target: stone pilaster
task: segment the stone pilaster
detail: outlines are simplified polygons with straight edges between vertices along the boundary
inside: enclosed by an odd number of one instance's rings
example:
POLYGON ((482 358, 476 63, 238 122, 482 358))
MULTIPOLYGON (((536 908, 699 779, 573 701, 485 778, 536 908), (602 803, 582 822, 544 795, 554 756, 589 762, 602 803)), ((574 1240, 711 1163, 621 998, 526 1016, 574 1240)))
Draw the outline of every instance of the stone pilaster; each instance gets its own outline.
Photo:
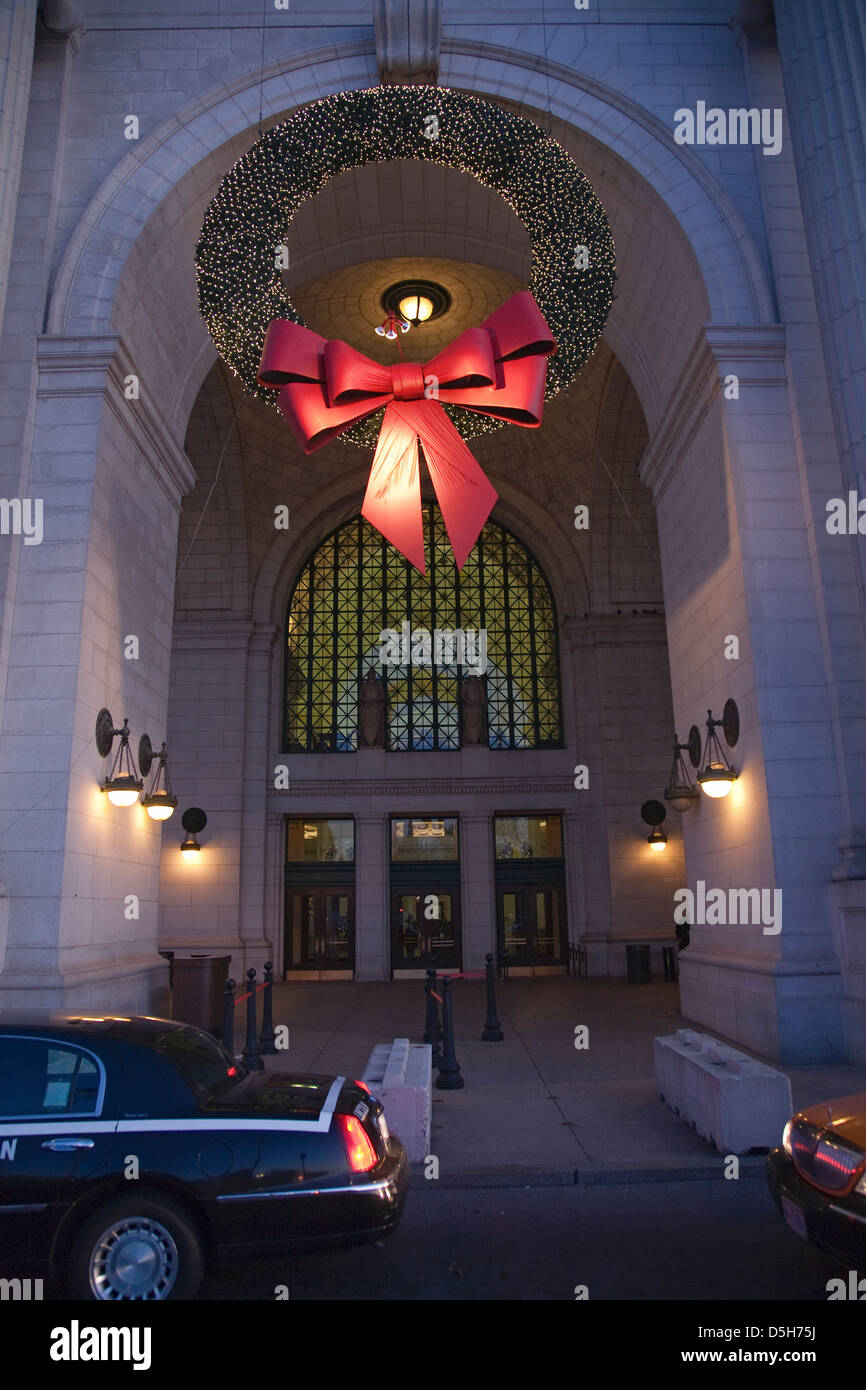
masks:
POLYGON ((495 902, 492 815, 465 812, 460 816, 461 908, 463 969, 476 970, 484 968, 486 952, 496 952, 496 906, 495 902))
POLYGON ((866 89, 866 30, 861 0, 775 0, 775 17, 790 129, 823 343, 831 385, 831 397, 846 484, 866 495, 866 226, 863 213, 866 184, 866 130, 863 119, 863 94, 866 89))
POLYGON ((24 143, 30 91, 37 9, 37 0, 8 0, 0 9, 0 329, 2 327, 24 143))
POLYGON ((360 980, 384 980, 390 977, 390 928, 388 820, 384 811, 377 814, 362 814, 355 817, 355 979, 360 980))

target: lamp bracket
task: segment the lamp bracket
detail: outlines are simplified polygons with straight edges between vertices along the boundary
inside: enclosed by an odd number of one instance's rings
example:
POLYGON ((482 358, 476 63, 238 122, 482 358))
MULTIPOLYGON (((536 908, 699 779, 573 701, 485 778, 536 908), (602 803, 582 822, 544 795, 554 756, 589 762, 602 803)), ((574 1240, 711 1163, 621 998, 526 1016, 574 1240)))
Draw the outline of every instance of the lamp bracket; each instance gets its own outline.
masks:
POLYGON ((740 730, 740 720, 738 707, 733 699, 728 699, 725 704, 721 723, 726 741, 729 747, 735 747, 738 741, 740 730))
POLYGON ((701 760, 702 738, 698 726, 692 725, 689 731, 688 740, 686 746, 688 750, 690 760, 694 768, 699 768, 701 760))
POLYGON ((110 712, 107 708, 102 708, 97 715, 95 730, 95 737, 97 749, 101 757, 108 757, 111 751, 115 734, 114 722, 110 712))
POLYGON ((641 816, 645 823, 652 826, 657 826, 661 824, 666 817, 667 812, 665 807, 659 801, 651 799, 645 802, 640 809, 641 816))
POLYGON ((146 778, 149 774, 155 756, 149 736, 145 733, 140 737, 138 748, 138 765, 142 776, 146 778))
POLYGON ((181 818, 182 827, 194 836, 204 829, 207 823, 207 817, 205 812, 199 808, 195 807, 191 807, 184 812, 181 818))

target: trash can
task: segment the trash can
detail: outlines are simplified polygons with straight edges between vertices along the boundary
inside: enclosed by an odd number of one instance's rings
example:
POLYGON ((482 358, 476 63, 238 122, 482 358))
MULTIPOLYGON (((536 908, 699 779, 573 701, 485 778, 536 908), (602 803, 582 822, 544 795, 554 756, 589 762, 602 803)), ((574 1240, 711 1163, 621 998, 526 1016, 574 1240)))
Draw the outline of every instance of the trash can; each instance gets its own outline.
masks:
POLYGON ((650 946, 645 944, 626 944, 627 966, 627 977, 629 982, 636 983, 646 983, 651 982, 650 946))
POLYGON ((175 953, 173 950, 160 950, 159 954, 168 961, 169 969, 169 989, 171 989, 173 985, 173 961, 175 953))
POLYGON ((171 1015, 173 1019, 187 1023, 215 1034, 220 1034, 222 1030, 225 987, 231 961, 231 955, 201 954, 182 956, 175 954, 172 962, 173 978, 172 1005, 171 1015))

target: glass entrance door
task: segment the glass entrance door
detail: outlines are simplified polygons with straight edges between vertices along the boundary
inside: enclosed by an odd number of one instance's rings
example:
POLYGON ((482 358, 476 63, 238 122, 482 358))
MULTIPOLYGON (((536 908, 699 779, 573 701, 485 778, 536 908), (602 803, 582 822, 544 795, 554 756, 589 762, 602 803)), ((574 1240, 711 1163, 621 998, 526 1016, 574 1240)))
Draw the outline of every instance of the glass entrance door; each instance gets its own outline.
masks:
POLYGON ((414 888, 392 890, 392 967, 394 971, 412 969, 460 969, 460 946, 458 894, 426 887, 414 888))
POLYGON ((344 888, 313 887, 287 892, 287 910, 285 952, 285 971, 294 975, 303 972, 321 978, 351 978, 354 972, 354 891, 344 888))
POLYGON ((499 949, 512 966, 558 966, 564 962, 564 915, 562 911, 563 892, 560 885, 529 884, 498 888, 497 895, 498 934, 499 949))

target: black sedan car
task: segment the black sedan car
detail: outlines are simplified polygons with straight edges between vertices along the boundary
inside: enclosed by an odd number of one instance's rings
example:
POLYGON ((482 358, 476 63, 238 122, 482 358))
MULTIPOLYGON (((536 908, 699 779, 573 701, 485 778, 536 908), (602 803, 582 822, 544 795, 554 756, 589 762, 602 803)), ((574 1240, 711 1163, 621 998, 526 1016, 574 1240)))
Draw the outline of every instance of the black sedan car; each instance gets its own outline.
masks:
POLYGON ((362 1083, 333 1077, 249 1072, 208 1034, 180 1022, 142 1017, 85 1016, 47 1011, 0 1014, 0 1278, 17 1278, 16 1260, 44 1263, 51 1278, 64 1281, 74 1299, 190 1299, 199 1287, 207 1261, 240 1251, 269 1254, 304 1245, 344 1244, 377 1240, 394 1231, 400 1219, 410 1176, 405 1149, 388 1131, 382 1107, 362 1083))

